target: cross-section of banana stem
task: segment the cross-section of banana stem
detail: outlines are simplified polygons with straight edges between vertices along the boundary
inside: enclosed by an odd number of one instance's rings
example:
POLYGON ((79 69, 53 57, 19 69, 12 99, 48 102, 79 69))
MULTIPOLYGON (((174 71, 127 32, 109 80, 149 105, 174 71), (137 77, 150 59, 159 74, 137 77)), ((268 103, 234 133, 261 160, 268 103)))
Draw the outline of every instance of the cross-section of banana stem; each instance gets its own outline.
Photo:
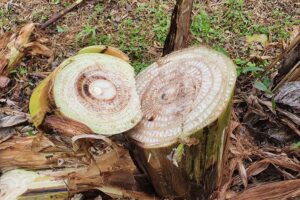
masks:
POLYGON ((42 81, 34 91, 30 100, 30 113, 35 126, 49 132, 49 131, 61 133, 67 136, 71 136, 95 133, 105 135, 111 135, 120 133, 126 131, 136 125, 142 117, 139 100, 135 87, 135 77, 133 68, 128 64, 129 58, 122 52, 115 47, 101 46, 93 46, 82 49, 77 55, 66 60, 55 69, 47 78, 42 81))
POLYGON ((215 188, 221 169, 224 136, 224 132, 230 115, 232 97, 236 79, 236 73, 235 66, 231 60, 224 55, 205 47, 200 47, 178 51, 160 59, 140 73, 137 77, 137 90, 141 99, 141 105, 144 116, 142 120, 136 127, 129 131, 129 139, 132 145, 130 149, 132 157, 139 168, 147 174, 157 193, 164 197, 178 197, 188 199, 207 199, 215 188))

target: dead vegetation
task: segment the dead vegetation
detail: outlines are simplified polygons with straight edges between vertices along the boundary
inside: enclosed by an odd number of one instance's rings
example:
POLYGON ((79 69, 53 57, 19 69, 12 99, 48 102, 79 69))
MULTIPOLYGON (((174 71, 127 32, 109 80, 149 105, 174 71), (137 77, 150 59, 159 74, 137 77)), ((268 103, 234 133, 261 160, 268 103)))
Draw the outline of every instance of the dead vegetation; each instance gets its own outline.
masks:
MULTIPOLYGON (((299 80, 299 61, 289 65, 290 69, 281 73, 280 67, 285 63, 282 59, 291 59, 284 54, 278 56, 299 39, 299 3, 293 0, 279 1, 223 1, 194 2, 191 44, 208 44, 232 57, 239 68, 240 75, 234 99, 234 109, 227 133, 230 139, 226 144, 228 148, 228 154, 223 155, 225 162, 224 174, 219 184, 219 188, 211 198, 224 199, 292 199, 300 195, 299 182, 300 165, 299 138, 300 133, 299 102, 299 82, 285 84, 293 73, 294 81, 299 80), (284 83, 273 78, 278 76, 284 83), (246 34, 254 37, 246 39, 246 34)), ((137 72, 160 56, 174 2, 158 1, 97 1, 91 0, 67 14, 63 19, 43 30, 30 31, 30 42, 26 41, 26 48, 16 48, 22 54, 16 67, 9 73, 1 74, 0 81, 2 88, 0 92, 0 168, 7 170, 12 166, 33 169, 43 169, 69 167, 86 167, 88 163, 99 162, 97 156, 108 152, 107 157, 115 151, 101 143, 97 143, 92 155, 97 158, 93 162, 91 157, 86 158, 86 152, 77 152, 58 138, 51 140, 42 137, 33 126, 28 116, 28 104, 33 88, 67 57, 74 55, 77 50, 89 44, 108 44, 120 47, 129 55, 137 72), (55 152, 50 158, 48 152, 55 152)), ((4 69, 8 62, 4 59, 7 52, 6 45, 18 37, 20 25, 29 22, 42 23, 55 13, 70 5, 70 1, 43 1, 35 0, 30 2, 18 1, 1 1, 0 6, 0 52, 1 56, 0 69, 4 69)), ((119 189, 126 183, 133 187, 136 183, 131 178, 129 183, 122 179, 115 182, 116 177, 127 176, 129 171, 118 171, 123 164, 127 162, 127 166, 134 167, 132 163, 128 164, 129 155, 120 150, 115 160, 109 160, 109 166, 100 169, 101 173, 110 172, 104 176, 108 185, 119 189), (115 174, 111 175, 110 166, 114 166, 115 174), (125 160, 117 160, 123 155, 125 160)), ((75 177, 79 174, 73 175, 68 185, 74 188, 91 184, 98 187, 103 187, 98 179, 99 169, 94 169, 90 179, 75 177), (82 178, 89 183, 80 182, 82 178)), ((143 188, 133 194, 129 188, 120 195, 140 197, 143 188)), ((131 167, 129 172, 133 178, 134 171, 131 167)))

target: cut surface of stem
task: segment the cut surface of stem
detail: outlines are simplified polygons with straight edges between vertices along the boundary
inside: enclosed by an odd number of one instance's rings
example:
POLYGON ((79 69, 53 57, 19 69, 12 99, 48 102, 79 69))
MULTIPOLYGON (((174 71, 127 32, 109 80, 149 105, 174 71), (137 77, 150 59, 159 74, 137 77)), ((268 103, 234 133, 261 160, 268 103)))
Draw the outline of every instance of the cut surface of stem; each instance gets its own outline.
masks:
POLYGON ((53 95, 55 103, 63 115, 85 124, 95 132, 101 134, 116 134, 127 130, 134 126, 140 119, 141 115, 139 107, 139 99, 135 89, 134 73, 132 67, 127 63, 120 59, 108 55, 100 54, 87 53, 73 57, 56 75, 54 79, 53 90, 53 95))
MULTIPOLYGON (((38 127, 45 121, 44 118, 50 115, 56 115, 67 121, 73 120, 88 127, 75 131, 74 135, 79 134, 88 134, 84 130, 90 129, 92 132, 105 135, 111 135, 120 133, 128 130, 136 125, 140 120, 142 116, 139 98, 136 91, 134 69, 125 61, 128 61, 121 51, 115 49, 115 48, 103 46, 104 50, 109 49, 109 56, 106 52, 90 53, 92 48, 86 48, 77 55, 66 60, 51 73, 37 88, 31 96, 30 105, 30 111, 34 124, 38 127)), ((56 130, 63 130, 63 127, 51 127, 56 130)), ((93 46, 92 50, 96 49, 93 46)))
POLYGON ((130 131, 130 137, 137 141, 144 147, 150 146, 155 147, 167 146, 179 140, 183 140, 190 135, 206 126, 216 120, 225 110, 230 100, 234 88, 236 77, 236 73, 235 66, 229 58, 206 47, 187 49, 175 52, 159 60, 140 73, 137 77, 137 89, 141 99, 142 110, 144 117, 139 125, 130 131))

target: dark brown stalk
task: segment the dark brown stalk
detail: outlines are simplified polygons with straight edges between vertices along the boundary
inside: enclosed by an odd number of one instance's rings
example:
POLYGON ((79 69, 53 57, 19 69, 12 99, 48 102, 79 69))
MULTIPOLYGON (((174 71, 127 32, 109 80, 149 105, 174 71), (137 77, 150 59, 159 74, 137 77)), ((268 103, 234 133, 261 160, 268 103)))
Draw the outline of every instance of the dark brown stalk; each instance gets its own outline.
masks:
POLYGON ((191 21, 191 17, 193 2, 193 0, 177 0, 171 19, 171 23, 169 32, 164 44, 163 55, 169 54, 170 52, 181 49, 185 47, 187 47, 190 30, 191 21))

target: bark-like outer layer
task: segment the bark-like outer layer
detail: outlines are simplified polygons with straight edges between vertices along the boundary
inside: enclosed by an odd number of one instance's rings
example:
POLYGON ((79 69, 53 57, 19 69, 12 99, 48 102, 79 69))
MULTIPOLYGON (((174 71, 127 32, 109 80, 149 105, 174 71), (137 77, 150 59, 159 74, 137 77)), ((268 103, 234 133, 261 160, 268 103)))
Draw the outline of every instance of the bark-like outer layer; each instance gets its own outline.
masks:
POLYGON ((222 157, 224 146, 224 132, 230 117, 231 103, 218 119, 209 125, 189 136, 193 144, 186 144, 178 142, 166 147, 152 148, 144 148, 134 140, 130 139, 130 152, 136 164, 143 172, 147 174, 156 191, 160 196, 167 197, 175 197, 191 199, 201 199, 206 200, 215 188, 221 171, 222 157), (171 152, 183 144, 184 150, 180 161, 177 162, 178 167, 174 164, 170 158, 171 152))
POLYGON ((191 16, 193 4, 193 0, 177 0, 172 14, 170 27, 169 32, 165 41, 165 44, 163 50, 163 55, 167 55, 173 51, 181 49, 188 46, 188 41, 190 32, 191 16))

